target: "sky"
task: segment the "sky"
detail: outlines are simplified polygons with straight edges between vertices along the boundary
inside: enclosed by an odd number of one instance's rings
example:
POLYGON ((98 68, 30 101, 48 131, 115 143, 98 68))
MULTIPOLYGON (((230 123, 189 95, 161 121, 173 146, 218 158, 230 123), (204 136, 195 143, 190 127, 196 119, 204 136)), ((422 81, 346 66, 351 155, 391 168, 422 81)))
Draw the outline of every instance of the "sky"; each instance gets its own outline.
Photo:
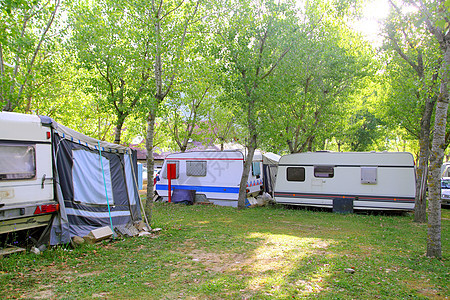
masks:
POLYGON ((362 33, 375 46, 380 46, 382 42, 382 38, 379 36, 380 30, 380 23, 383 19, 387 17, 389 12, 389 7, 388 0, 372 0, 365 4, 363 11, 363 18, 354 24, 354 28, 362 33))

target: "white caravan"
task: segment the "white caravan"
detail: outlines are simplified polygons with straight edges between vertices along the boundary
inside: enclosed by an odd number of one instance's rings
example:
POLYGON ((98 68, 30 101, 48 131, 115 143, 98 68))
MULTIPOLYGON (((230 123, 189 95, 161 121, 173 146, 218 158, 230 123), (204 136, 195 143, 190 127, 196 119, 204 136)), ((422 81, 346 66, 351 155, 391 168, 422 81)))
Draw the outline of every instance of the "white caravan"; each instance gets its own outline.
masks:
POLYGON ((54 197, 52 158, 51 129, 43 126, 38 116, 9 113, 2 112, 0 118, 0 234, 22 230, 36 228, 48 225, 53 213, 57 210, 57 203, 54 197))
MULTIPOLYGON (((176 164, 176 178, 171 180, 171 188, 174 189, 196 190, 196 198, 200 201, 208 201, 218 205, 236 207, 239 193, 239 186, 243 170, 244 158, 243 154, 238 151, 192 151, 194 152, 174 153, 168 155, 164 162, 159 179, 156 184, 156 190, 159 196, 167 200, 168 194, 167 163, 171 163, 176 164)), ((260 193, 263 183, 261 171, 262 169, 261 160, 253 161, 248 180, 247 187, 248 194, 254 195, 260 193)))
POLYGON ((84 236, 92 230, 107 226, 115 227, 128 225, 142 218, 135 177, 137 168, 136 153, 127 147, 96 140, 57 123, 48 117, 6 112, 0 112, 0 244, 16 236, 8 233, 22 231, 29 237, 42 238, 43 243, 47 238, 51 245, 70 243, 72 236, 84 236), (47 225, 49 230, 44 230, 47 225))
POLYGON ((334 199, 353 199, 353 208, 363 210, 400 210, 409 211, 414 209, 415 189, 415 169, 413 156, 409 153, 388 152, 309 152, 282 156, 279 162, 274 195, 276 202, 281 204, 324 207, 332 208, 334 199))

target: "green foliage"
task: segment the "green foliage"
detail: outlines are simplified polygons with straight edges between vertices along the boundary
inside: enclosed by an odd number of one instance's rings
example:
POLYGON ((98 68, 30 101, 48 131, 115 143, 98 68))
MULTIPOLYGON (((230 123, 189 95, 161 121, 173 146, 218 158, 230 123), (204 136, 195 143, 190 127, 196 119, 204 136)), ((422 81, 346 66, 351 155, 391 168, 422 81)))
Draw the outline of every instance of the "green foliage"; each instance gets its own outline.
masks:
MULTIPOLYGON (((359 89, 364 88, 364 78, 373 74, 375 69, 371 65, 372 50, 357 36, 345 28, 345 24, 335 19, 328 19, 309 25, 315 29, 299 36, 293 48, 282 63, 274 76, 276 78, 266 92, 273 106, 266 111, 267 116, 264 122, 264 147, 268 149, 272 148, 278 151, 300 152, 318 150, 323 149, 325 141, 343 133, 345 122, 353 114, 354 100, 359 93, 359 89)), ((311 14, 310 19, 314 19, 322 10, 318 11, 315 7, 306 13, 311 14)))
POLYGON ((0 74, 1 78, 0 87, 0 104, 3 110, 29 112, 32 108, 34 102, 51 95, 51 93, 43 93, 41 87, 48 88, 57 80, 58 66, 60 66, 60 50, 61 34, 59 8, 60 0, 52 1, 2 1, 0 12, 0 74))
POLYGON ((416 78, 410 65, 394 54, 392 39, 384 47, 384 56, 380 57, 347 26, 348 20, 358 15, 363 2, 354 0, 288 1, 211 1, 189 2, 162 1, 158 17, 155 8, 148 1, 74 0, 64 2, 62 18, 59 13, 45 38, 29 76, 26 71, 37 43, 56 2, 0 0, 0 36, 4 73, 1 84, 1 105, 5 106, 7 97, 12 99, 15 111, 50 115, 60 122, 86 134, 110 141, 117 139, 116 128, 120 128, 121 142, 128 144, 137 136, 146 136, 147 120, 150 111, 155 112, 157 119, 155 144, 176 150, 188 138, 219 143, 235 140, 245 144, 251 131, 258 134, 258 146, 266 150, 282 153, 322 149, 333 140, 343 149, 386 149, 391 141, 404 140, 411 144, 417 138, 423 98, 436 96, 437 81, 433 76, 440 59, 437 44, 428 38, 423 18, 418 17, 414 10, 403 17, 391 15, 385 33, 398 41, 398 45, 412 59, 418 60, 417 48, 422 51, 425 73, 423 79, 416 78), (160 91, 155 66, 158 54, 161 62, 160 91), (31 12, 37 12, 27 23, 25 34, 21 37, 21 26, 31 12), (13 79, 16 56, 21 63, 17 77, 13 79), (193 118, 189 118, 193 103, 201 103, 193 118), (400 137, 391 137, 389 132, 403 133, 400 137), (408 41, 418 46, 414 50, 408 48, 408 41), (368 94, 375 98, 363 105, 368 94), (207 97, 200 102, 206 89, 207 97), (197 128, 190 134, 187 128, 197 128), (168 96, 162 103, 158 98, 168 96), (404 38, 415 35, 412 41, 404 38), (24 88, 19 96, 20 85, 24 88))
POLYGON ((69 19, 73 35, 71 42, 73 49, 80 64, 79 66, 94 75, 86 79, 86 83, 82 85, 87 93, 93 95, 102 106, 115 113, 115 142, 120 142, 123 125, 127 117, 135 112, 140 100, 149 96, 151 86, 149 82, 151 71, 151 63, 148 59, 149 55, 148 43, 151 36, 144 36, 140 29, 134 27, 137 21, 129 10, 128 1, 97 1, 93 4, 89 1, 72 1, 69 19))
MULTIPOLYGON (((408 3, 399 2, 386 21, 384 31, 387 37, 384 42, 383 48, 383 55, 379 58, 385 62, 384 71, 377 76, 383 89, 380 89, 380 102, 377 108, 377 114, 391 131, 403 132, 400 138, 409 141, 415 141, 419 140, 422 123, 427 101, 433 103, 432 110, 439 93, 439 78, 438 73, 442 59, 437 41, 429 34, 423 14, 416 10, 408 10, 408 3)), ((433 125, 434 117, 432 117, 431 128, 433 125)))

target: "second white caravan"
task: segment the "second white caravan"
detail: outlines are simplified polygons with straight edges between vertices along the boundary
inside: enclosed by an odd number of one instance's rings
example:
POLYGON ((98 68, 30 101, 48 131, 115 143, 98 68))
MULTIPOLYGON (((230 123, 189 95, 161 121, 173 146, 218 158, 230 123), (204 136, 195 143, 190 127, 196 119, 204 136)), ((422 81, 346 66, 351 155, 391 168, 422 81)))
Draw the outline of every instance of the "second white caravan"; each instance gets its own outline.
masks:
POLYGON ((363 210, 400 210, 409 211, 414 209, 415 189, 415 169, 413 157, 411 153, 389 152, 310 152, 285 155, 279 161, 275 190, 275 201, 281 204, 326 207, 333 208, 333 199, 353 199, 353 208, 363 210))
MULTIPOLYGON (((171 179, 171 189, 180 189, 195 190, 197 198, 203 198, 204 201, 208 201, 218 205, 236 207, 239 193, 239 186, 243 170, 244 158, 243 154, 239 151, 192 151, 194 152, 174 153, 168 155, 164 162, 159 179, 156 183, 156 190, 159 196, 167 199, 168 193, 167 164, 171 163, 176 165, 176 170, 175 179, 171 179)), ((253 195, 258 194, 261 190, 263 182, 261 171, 262 161, 258 160, 253 162, 250 172, 247 185, 247 193, 253 195)))

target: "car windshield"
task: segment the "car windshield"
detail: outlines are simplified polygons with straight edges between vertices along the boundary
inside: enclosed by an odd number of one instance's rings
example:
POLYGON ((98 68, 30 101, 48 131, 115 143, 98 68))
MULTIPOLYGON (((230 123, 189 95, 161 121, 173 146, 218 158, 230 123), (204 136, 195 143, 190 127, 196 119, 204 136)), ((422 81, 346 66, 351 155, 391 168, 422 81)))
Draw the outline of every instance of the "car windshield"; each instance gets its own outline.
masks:
POLYGON ((441 182, 441 188, 444 189, 450 189, 450 179, 442 179, 441 182))

